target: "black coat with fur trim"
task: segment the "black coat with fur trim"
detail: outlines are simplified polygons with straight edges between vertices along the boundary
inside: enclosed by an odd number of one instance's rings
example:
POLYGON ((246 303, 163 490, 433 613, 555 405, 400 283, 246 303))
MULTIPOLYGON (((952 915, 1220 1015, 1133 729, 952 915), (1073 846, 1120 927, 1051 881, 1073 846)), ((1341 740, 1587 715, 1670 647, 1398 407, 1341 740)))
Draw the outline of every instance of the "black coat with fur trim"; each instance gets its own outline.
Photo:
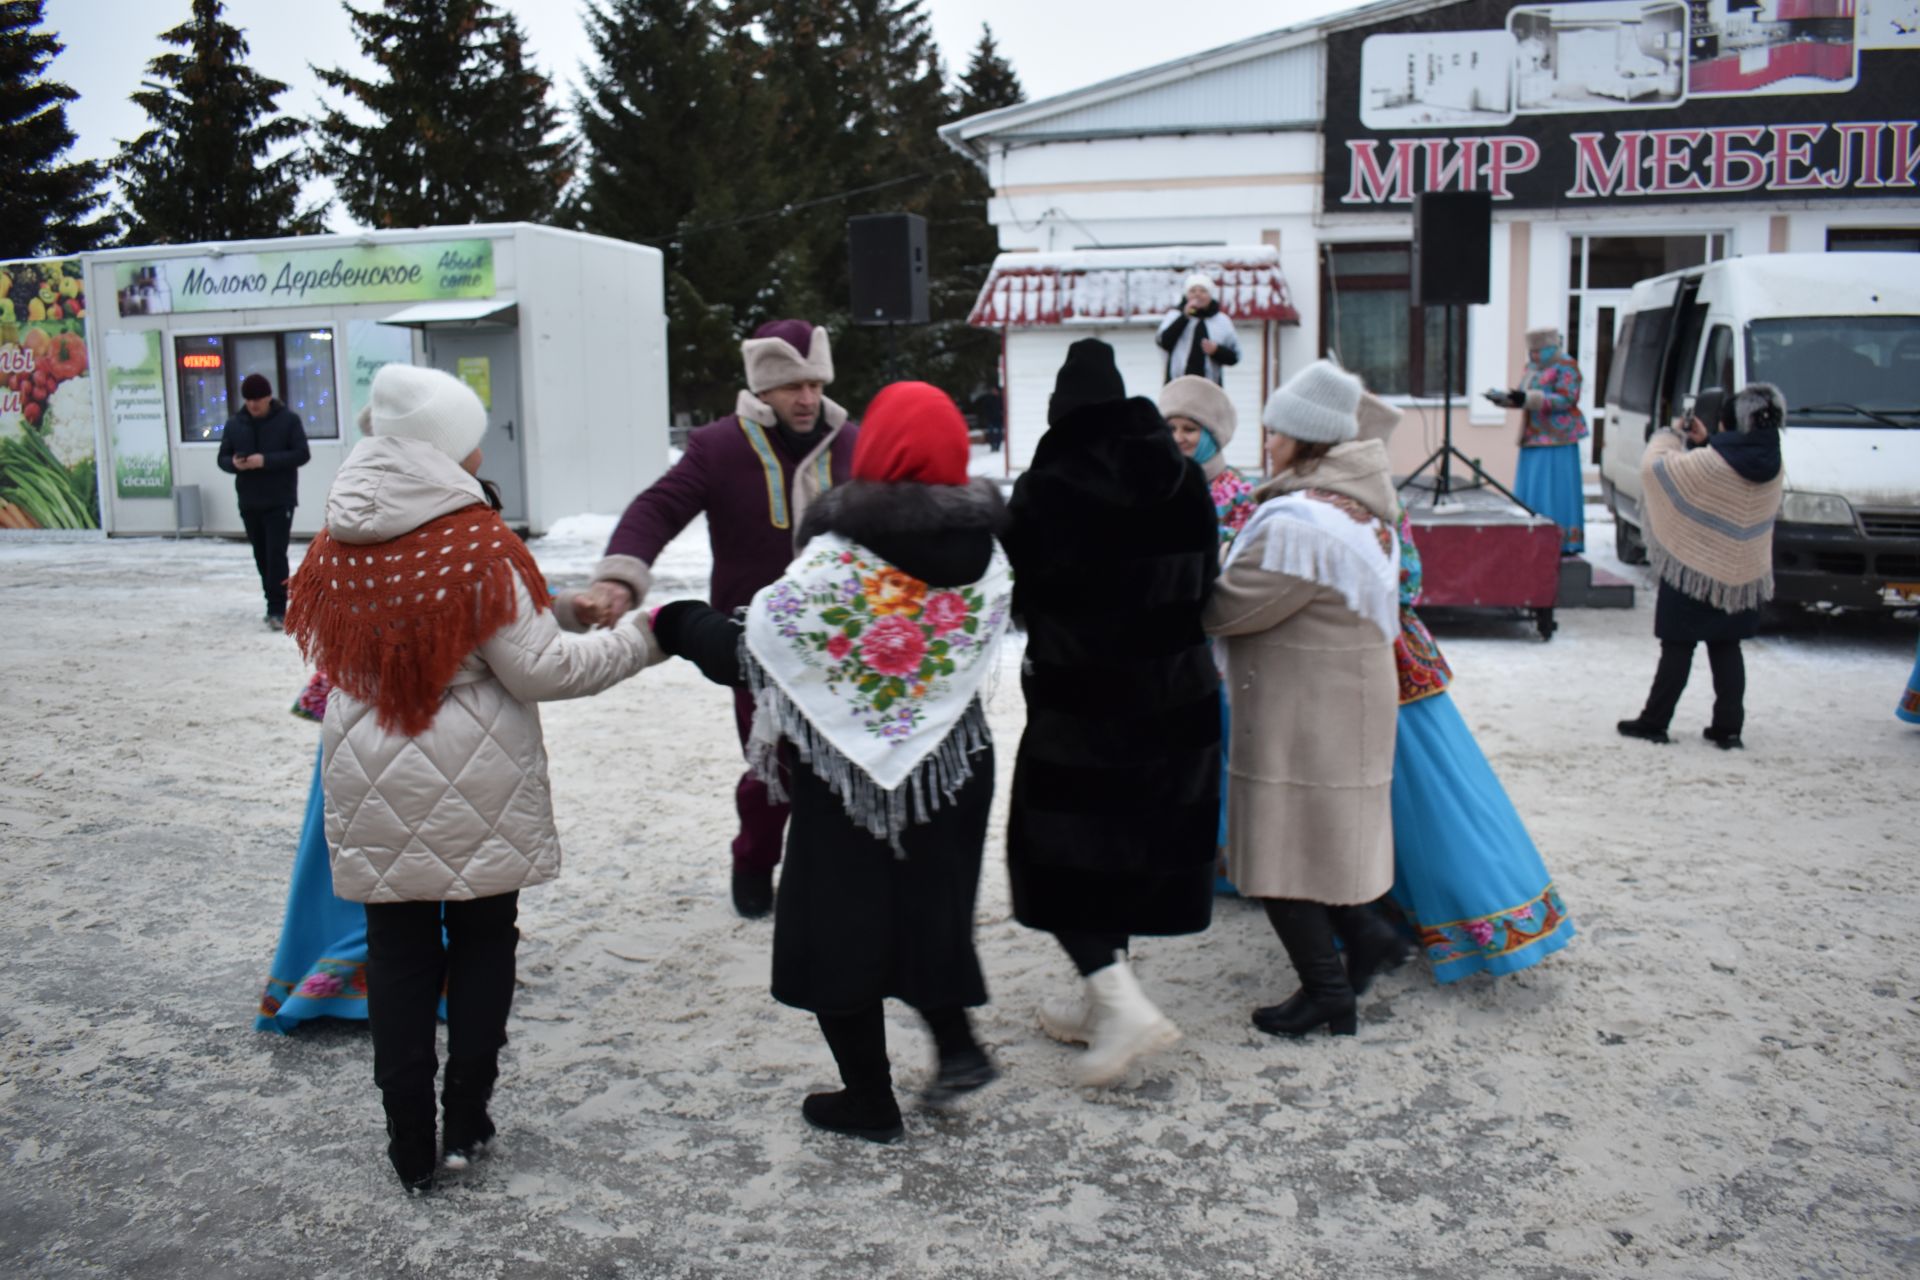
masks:
MULTIPOLYGON (((973 757, 973 777, 925 823, 910 823, 900 836, 905 858, 855 823, 825 782, 808 765, 788 756, 785 763, 793 808, 775 911, 772 993, 782 1003, 822 1013, 851 1013, 891 996, 923 1009, 984 1005, 988 997, 973 941, 974 907, 994 784, 992 748, 973 757)), ((1007 511, 994 486, 982 480, 963 487, 856 481, 833 486, 809 506, 800 531, 801 544, 822 533, 839 533, 931 587, 969 586, 984 574, 1007 511)), ((655 634, 666 651, 692 660, 710 680, 737 688, 746 685, 739 660, 739 623, 699 601, 665 605, 655 620, 655 634)))
POLYGON ((1180 454, 1153 402, 1138 398, 1075 409, 1050 429, 1014 490, 1005 545, 1015 571, 1014 614, 1028 634, 1024 680, 1028 719, 1015 770, 1008 836, 1009 873, 1016 916, 1031 928, 1134 934, 1181 934, 1203 930, 1210 921, 1213 866, 1218 832, 1221 716, 1217 676, 1200 616, 1218 569, 1218 523, 1203 470, 1180 454))

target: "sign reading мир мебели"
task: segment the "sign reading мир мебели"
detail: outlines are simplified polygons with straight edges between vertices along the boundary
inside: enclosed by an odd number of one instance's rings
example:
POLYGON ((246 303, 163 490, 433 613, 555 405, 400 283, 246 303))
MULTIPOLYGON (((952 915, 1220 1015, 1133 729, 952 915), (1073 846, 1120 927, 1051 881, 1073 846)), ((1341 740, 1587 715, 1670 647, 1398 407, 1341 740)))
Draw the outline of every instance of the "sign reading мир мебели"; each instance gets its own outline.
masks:
POLYGON ((494 290, 493 244, 488 239, 428 241, 350 247, 166 258, 115 264, 115 287, 119 315, 126 316, 264 308, 492 297, 494 290))
POLYGON ((1324 170, 1326 208, 1351 210, 1407 204, 1423 191, 1485 190, 1502 206, 1524 208, 1683 201, 1803 199, 1820 196, 1920 198, 1920 121, 1912 86, 1920 81, 1920 25, 1913 0, 1781 0, 1760 4, 1638 0, 1566 0, 1560 3, 1465 0, 1368 27, 1332 32, 1328 38, 1324 170))

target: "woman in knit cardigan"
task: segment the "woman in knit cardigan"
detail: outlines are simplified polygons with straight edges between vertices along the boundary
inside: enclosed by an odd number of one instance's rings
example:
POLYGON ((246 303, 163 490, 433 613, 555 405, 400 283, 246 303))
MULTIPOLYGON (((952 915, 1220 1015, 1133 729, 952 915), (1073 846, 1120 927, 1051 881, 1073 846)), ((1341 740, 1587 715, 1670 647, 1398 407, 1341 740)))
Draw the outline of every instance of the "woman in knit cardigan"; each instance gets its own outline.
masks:
POLYGON ((1649 557, 1660 579, 1654 623, 1662 654, 1646 704, 1638 717, 1618 722, 1619 734, 1659 743, 1669 742, 1667 731, 1690 672, 1695 644, 1705 642, 1715 690, 1715 710, 1703 736, 1725 751, 1742 746, 1745 675, 1740 640, 1756 635, 1764 603, 1773 595, 1772 532, 1782 493, 1780 442, 1786 404, 1776 386, 1756 382, 1724 403, 1713 429, 1690 416, 1686 436, 1671 427, 1655 433, 1641 464, 1649 557))

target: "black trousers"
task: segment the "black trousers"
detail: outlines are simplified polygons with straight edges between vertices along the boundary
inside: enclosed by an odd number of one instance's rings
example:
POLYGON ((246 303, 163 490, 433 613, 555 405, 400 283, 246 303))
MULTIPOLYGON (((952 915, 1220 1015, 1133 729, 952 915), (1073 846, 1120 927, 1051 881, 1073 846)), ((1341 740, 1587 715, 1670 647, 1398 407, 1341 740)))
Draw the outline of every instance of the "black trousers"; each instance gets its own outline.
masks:
POLYGON ((289 576, 288 551, 294 508, 242 509, 240 513, 260 576, 268 616, 282 617, 286 612, 287 592, 286 584, 289 576))
MULTIPOLYGON (((891 1089, 891 1078, 882 1005, 878 1002, 851 1014, 815 1014, 847 1089, 854 1093, 875 1093, 891 1089)), ((949 1006, 941 1009, 918 1009, 935 1040, 937 1055, 943 1062, 977 1047, 965 1007, 949 1006)))
POLYGON ((386 1096, 398 1098, 432 1097, 438 1064, 435 1049, 437 1009, 444 985, 447 1004, 449 1062, 491 1066, 506 1040, 506 1022, 513 996, 517 940, 517 892, 470 900, 375 903, 366 906, 368 946, 367 999, 374 1050, 374 1081, 386 1096))
POLYGON ((1116 951, 1124 955, 1128 949, 1128 935, 1072 930, 1054 933, 1056 938, 1068 954, 1083 978, 1114 964, 1116 951))
MULTIPOLYGON (((1705 641, 1715 693, 1711 727, 1716 734, 1737 736, 1743 731, 1745 678, 1743 657, 1739 640, 1705 641)), ((1651 727, 1666 731, 1689 679, 1696 641, 1689 640, 1662 640, 1659 665, 1640 721, 1651 727)))

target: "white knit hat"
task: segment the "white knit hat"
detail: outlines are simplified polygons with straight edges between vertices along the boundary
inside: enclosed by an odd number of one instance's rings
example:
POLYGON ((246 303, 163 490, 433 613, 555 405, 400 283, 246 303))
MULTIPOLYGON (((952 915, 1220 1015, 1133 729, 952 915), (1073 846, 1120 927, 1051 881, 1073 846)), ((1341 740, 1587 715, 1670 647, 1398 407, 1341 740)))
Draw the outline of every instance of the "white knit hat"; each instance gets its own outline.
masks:
POLYGON ((1222 388, 1207 378, 1195 375, 1184 375, 1166 384, 1158 396, 1158 406, 1164 417, 1183 416, 1200 425, 1213 437, 1216 446, 1224 448, 1233 437, 1237 423, 1237 413, 1230 398, 1222 388))
POLYGON ((487 428, 487 413, 477 394, 465 383, 441 370, 396 363, 382 366, 372 378, 369 406, 360 415, 360 428, 370 436, 412 439, 431 444, 456 462, 463 462, 480 444, 487 428))
POLYGON ((1210 298, 1217 298, 1217 291, 1214 281, 1208 276, 1201 272, 1194 272, 1187 277, 1182 287, 1182 294, 1193 288, 1198 287, 1205 291, 1210 298))
POLYGON ((1263 412, 1263 422, 1268 432, 1282 434, 1303 442, 1338 443, 1355 440, 1358 433, 1357 411, 1364 388, 1360 379, 1324 358, 1307 366, 1272 394, 1263 412))
POLYGON ((829 385, 835 377, 828 334, 824 327, 807 325, 804 321, 786 320, 761 325, 754 336, 743 341, 741 347, 749 391, 756 395, 768 389, 800 382, 816 381, 829 385))

